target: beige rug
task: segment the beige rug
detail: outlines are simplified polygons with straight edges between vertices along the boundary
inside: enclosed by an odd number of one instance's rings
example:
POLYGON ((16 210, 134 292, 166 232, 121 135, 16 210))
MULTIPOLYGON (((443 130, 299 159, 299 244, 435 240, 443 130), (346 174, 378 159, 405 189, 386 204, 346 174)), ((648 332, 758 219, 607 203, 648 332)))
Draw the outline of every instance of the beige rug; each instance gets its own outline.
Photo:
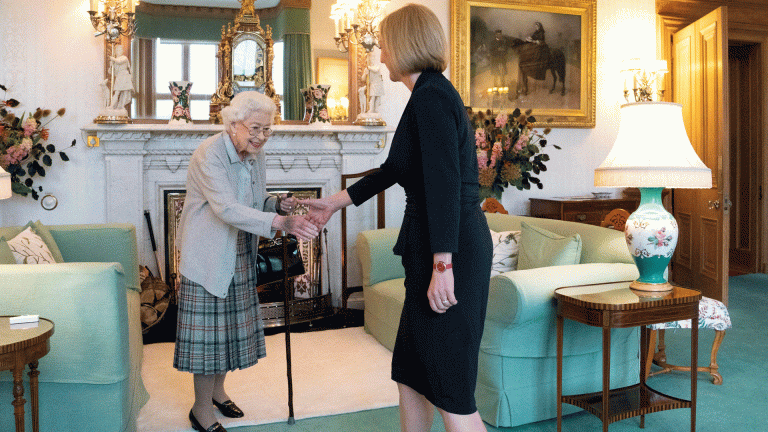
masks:
MULTIPOLYGON (((397 385, 390 379, 391 353, 364 331, 362 327, 291 334, 292 366, 295 419, 346 413, 398 405, 397 385)), ((284 333, 266 337, 267 356, 255 366, 229 373, 225 385, 229 396, 245 411, 245 417, 240 419, 228 419, 216 412, 220 422, 226 427, 262 424, 288 421, 287 380, 284 333)), ((171 342, 145 345, 142 374, 150 399, 140 412, 137 423, 139 432, 192 431, 187 415, 194 400, 192 374, 177 371, 172 367, 174 346, 171 342)))

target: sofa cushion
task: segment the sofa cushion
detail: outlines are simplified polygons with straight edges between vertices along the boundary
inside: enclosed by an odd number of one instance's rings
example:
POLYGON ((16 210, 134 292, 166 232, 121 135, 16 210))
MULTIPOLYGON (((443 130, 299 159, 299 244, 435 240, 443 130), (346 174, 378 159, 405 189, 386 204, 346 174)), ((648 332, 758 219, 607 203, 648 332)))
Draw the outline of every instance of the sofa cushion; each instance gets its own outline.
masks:
POLYGON ((581 256, 582 245, 581 238, 578 233, 565 237, 542 228, 531 225, 521 221, 521 232, 520 249, 518 263, 518 270, 544 267, 579 264, 581 256))
POLYGON ((48 247, 41 237, 34 232, 31 226, 28 226, 20 233, 13 238, 6 241, 7 245, 13 253, 16 264, 54 264, 56 261, 48 247))
POLYGON ((517 269, 519 246, 518 248, 521 232, 519 231, 512 231, 496 232, 491 229, 491 235, 493 243, 493 256, 491 272, 491 277, 503 273, 517 269))

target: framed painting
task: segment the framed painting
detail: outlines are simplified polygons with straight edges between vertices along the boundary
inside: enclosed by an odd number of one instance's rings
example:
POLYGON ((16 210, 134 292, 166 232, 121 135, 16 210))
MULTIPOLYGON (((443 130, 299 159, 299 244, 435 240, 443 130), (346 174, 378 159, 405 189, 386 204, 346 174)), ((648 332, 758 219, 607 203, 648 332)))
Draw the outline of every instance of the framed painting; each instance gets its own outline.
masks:
POLYGON ((490 109, 494 112, 531 109, 538 121, 551 120, 550 127, 590 128, 595 126, 595 53, 596 0, 451 0, 451 34, 452 45, 451 60, 452 80, 464 102, 475 110, 490 109))

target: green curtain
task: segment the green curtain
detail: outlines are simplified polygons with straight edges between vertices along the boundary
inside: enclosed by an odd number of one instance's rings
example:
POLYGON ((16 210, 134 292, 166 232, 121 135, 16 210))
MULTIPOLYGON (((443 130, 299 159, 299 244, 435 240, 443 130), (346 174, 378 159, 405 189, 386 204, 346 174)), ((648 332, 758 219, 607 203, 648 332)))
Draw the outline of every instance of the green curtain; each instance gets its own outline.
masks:
POLYGON ((307 33, 286 33, 284 36, 284 45, 283 74, 284 78, 283 99, 285 120, 302 120, 304 116, 305 108, 303 97, 301 93, 301 89, 306 88, 310 85, 312 80, 310 35, 307 33))

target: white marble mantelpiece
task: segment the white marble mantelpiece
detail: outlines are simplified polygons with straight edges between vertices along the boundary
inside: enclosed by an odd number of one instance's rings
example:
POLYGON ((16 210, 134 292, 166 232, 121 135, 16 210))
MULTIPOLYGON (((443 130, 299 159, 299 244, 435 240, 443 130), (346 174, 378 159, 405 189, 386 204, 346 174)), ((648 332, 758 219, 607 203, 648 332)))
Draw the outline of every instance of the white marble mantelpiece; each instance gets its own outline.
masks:
MULTIPOLYGON (((136 226, 139 246, 139 262, 153 269, 155 260, 144 215, 145 209, 150 211, 158 251, 165 251, 163 190, 185 189, 187 167, 192 153, 205 139, 223 130, 223 125, 199 124, 187 126, 174 126, 162 124, 141 124, 119 125, 89 124, 82 128, 83 135, 99 137, 99 146, 91 150, 103 152, 105 163, 106 222, 129 222, 136 226)), ((345 126, 313 127, 305 125, 274 125, 274 133, 265 147, 268 187, 287 188, 307 187, 321 189, 321 196, 328 196, 340 191, 341 174, 361 172, 376 167, 375 157, 385 148, 387 135, 392 129, 377 127, 345 126)), ((327 268, 323 265, 324 292, 330 289, 334 306, 340 305, 341 259, 340 219, 336 214, 327 225, 327 268)), ((369 226, 373 226, 375 215, 371 211, 369 226)), ((165 254, 161 253, 161 266, 165 266, 164 258, 165 254)))

